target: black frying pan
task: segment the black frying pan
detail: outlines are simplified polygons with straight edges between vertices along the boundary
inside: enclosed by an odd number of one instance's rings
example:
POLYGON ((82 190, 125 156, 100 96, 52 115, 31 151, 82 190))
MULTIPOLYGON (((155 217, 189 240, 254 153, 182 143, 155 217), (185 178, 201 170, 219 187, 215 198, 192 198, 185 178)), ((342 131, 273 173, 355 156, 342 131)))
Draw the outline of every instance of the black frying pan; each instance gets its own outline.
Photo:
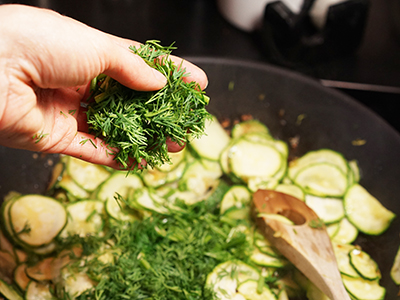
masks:
MULTIPOLYGON (((368 109, 347 96, 321 86, 318 82, 279 68, 247 62, 205 58, 189 58, 207 72, 209 78, 208 95, 212 98, 208 109, 219 118, 237 119, 244 114, 249 114, 267 124, 274 136, 287 141, 292 137, 299 136, 299 146, 290 152, 291 156, 299 156, 310 150, 329 148, 343 153, 347 159, 357 159, 362 172, 361 184, 373 195, 379 199, 387 208, 393 211, 400 217, 400 204, 398 199, 400 194, 400 167, 399 163, 400 145, 400 135, 383 120, 368 109), (351 143, 356 140, 366 140, 364 146, 355 146, 351 143), (304 115, 304 119, 299 124, 298 119, 299 115, 304 115)), ((0 197, 10 190, 15 190, 25 193, 44 192, 51 170, 51 164, 57 159, 55 155, 42 156, 25 151, 13 150, 0 147, 0 197)), ((386 233, 381 236, 375 237, 360 235, 357 241, 378 263, 383 274, 381 284, 387 288, 387 299, 396 299, 398 289, 390 278, 389 272, 400 241, 399 236, 399 219, 396 219, 386 233)))

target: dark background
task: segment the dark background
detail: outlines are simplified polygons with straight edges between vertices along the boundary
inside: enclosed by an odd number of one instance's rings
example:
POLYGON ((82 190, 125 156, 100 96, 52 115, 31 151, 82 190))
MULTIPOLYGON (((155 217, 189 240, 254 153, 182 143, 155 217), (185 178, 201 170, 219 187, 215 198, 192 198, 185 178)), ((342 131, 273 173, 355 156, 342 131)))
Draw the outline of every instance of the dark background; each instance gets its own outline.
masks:
MULTIPOLYGON (((0 1, 0 4, 9 3, 20 3, 50 8, 104 31, 120 36, 143 42, 149 39, 158 39, 164 46, 174 42, 178 49, 173 53, 184 57, 206 56, 230 58, 267 63, 274 63, 261 46, 258 34, 243 32, 228 23, 220 14, 215 0, 70 0, 0 1)), ((321 62, 297 65, 291 69, 321 80, 322 84, 342 90, 371 108, 398 130, 400 130, 400 121, 398 117, 398 102, 400 102, 400 31, 400 8, 400 0, 370 0, 369 12, 362 41, 358 49, 349 55, 332 58, 321 62)))

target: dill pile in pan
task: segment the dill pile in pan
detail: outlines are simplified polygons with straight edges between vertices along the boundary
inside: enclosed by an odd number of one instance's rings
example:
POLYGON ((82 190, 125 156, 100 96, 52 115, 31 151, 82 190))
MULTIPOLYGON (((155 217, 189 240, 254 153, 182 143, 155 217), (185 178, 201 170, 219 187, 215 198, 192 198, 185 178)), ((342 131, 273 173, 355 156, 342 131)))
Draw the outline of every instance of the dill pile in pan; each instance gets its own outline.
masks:
POLYGON ((179 144, 186 143, 189 137, 197 138, 204 134, 204 122, 210 116, 204 107, 208 104, 209 99, 196 82, 183 82, 184 77, 188 76, 185 69, 168 58, 174 47, 170 46, 166 47, 161 46, 158 41, 148 41, 139 47, 130 47, 131 51, 143 58, 148 65, 161 72, 167 79, 167 85, 160 90, 152 92, 135 91, 124 86, 108 76, 100 75, 92 81, 91 85, 93 101, 88 105, 87 118, 90 133, 103 139, 110 149, 117 149, 117 151, 109 151, 123 168, 131 168, 130 159, 134 159, 137 163, 132 166, 137 167, 143 158, 151 168, 170 161, 167 149, 166 142, 168 137, 179 144))

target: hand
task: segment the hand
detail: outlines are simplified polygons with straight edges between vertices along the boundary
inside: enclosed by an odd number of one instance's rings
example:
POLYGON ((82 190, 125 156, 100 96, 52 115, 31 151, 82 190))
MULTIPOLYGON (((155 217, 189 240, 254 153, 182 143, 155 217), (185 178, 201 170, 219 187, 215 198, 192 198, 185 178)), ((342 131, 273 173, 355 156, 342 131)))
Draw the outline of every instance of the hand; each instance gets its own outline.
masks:
MULTIPOLYGON (((160 90, 166 83, 166 79, 162 74, 148 66, 144 61, 129 50, 129 46, 139 46, 138 42, 116 37, 89 27, 77 21, 49 10, 19 5, 0 5, 0 90, 0 145, 17 148, 50 153, 60 153, 80 158, 87 161, 118 168, 112 156, 107 155, 105 147, 100 138, 95 138, 84 130, 87 126, 85 115, 80 106, 88 95, 88 83, 99 74, 104 73, 130 88, 145 91, 160 90), (89 138, 94 142, 96 147, 89 143, 80 143, 89 138)), ((207 85, 207 78, 203 70, 184 60, 183 65, 191 75, 186 80, 198 82, 202 89, 207 85)), ((173 143, 168 143, 169 151, 177 151, 181 148, 173 143)), ((183 59, 172 57, 179 64, 183 59)))

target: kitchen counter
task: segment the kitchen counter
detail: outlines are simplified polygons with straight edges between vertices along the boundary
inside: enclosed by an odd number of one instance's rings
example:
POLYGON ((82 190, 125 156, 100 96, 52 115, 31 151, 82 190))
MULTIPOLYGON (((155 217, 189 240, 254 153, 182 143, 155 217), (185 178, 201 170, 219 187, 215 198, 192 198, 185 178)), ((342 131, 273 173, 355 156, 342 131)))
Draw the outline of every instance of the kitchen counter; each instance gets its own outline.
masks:
MULTIPOLYGON (((143 42, 149 39, 159 39, 164 46, 173 43, 179 48, 173 53, 184 57, 201 56, 208 56, 230 58, 271 63, 271 59, 264 52, 259 40, 259 35, 255 33, 246 33, 232 26, 220 15, 215 0, 148 0, 144 1, 130 0, 70 0, 0 1, 0 3, 20 3, 50 8, 104 31, 120 36, 143 42)), ((395 9, 392 5, 392 0, 370 0, 370 7, 363 40, 357 51, 351 55, 335 58, 321 62, 289 67, 296 71, 320 80, 324 85, 342 90, 366 105, 379 114, 398 130, 400 130, 400 118, 398 118, 396 109, 400 100, 400 33, 394 24, 395 17, 391 15, 395 9)), ((400 19, 400 9, 396 17, 400 19)))

